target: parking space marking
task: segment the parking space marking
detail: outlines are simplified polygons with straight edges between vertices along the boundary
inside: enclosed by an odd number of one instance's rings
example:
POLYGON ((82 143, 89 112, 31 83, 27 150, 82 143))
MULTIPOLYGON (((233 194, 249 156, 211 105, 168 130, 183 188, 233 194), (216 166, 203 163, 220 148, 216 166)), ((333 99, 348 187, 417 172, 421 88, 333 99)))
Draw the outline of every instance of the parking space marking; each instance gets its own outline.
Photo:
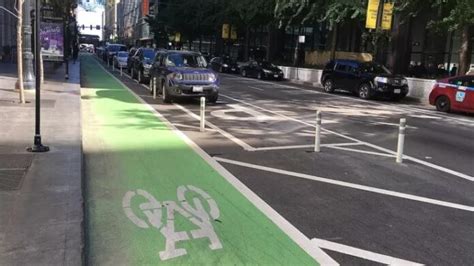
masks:
POLYGON ((252 86, 248 86, 249 88, 261 91, 263 91, 265 90, 257 87, 252 86))
MULTIPOLYGON (((337 146, 331 145, 333 146, 326 146, 329 148, 341 150, 353 152, 366 154, 380 156, 384 157, 388 157, 395 158, 396 156, 391 154, 375 152, 363 150, 354 149, 337 146)), ((323 145, 320 146, 324 147, 323 145)))
MULTIPOLYGON (((373 122, 369 124, 376 125, 383 125, 390 126, 399 127, 400 125, 396 123, 379 122, 373 122)), ((418 127, 411 126, 407 125, 408 126, 404 126, 408 129, 418 129, 418 127)))
MULTIPOLYGON (((428 162, 406 155, 404 155, 404 159, 435 169, 439 171, 453 175, 470 181, 474 181, 474 177, 463 173, 458 172, 454 170, 450 169, 428 162)), ((231 97, 226 95, 220 94, 221 96, 232 100, 238 102, 242 103, 267 112, 272 113, 293 121, 315 128, 315 124, 310 123, 285 115, 279 113, 253 104, 248 102, 231 97)), ((321 130, 328 133, 341 137, 354 142, 358 142, 372 148, 389 154, 396 155, 396 152, 368 142, 362 141, 358 139, 330 130, 323 128, 321 130)))
MULTIPOLYGON (((283 146, 263 147, 255 148, 255 151, 264 151, 283 150, 294 149, 313 148, 314 146, 314 144, 310 145, 293 145, 283 146)), ((350 142, 352 143, 344 143, 326 144, 322 144, 319 146, 324 147, 328 147, 330 148, 335 147, 346 146, 350 146, 363 145, 360 143, 350 142)))
POLYGON ((364 259, 384 264, 391 265, 424 265, 419 263, 409 261, 396 258, 357 248, 325 240, 315 238, 310 241, 315 245, 320 248, 333 251, 344 254, 364 259))
POLYGON ((326 178, 305 174, 269 167, 253 164, 238 161, 227 159, 220 157, 213 157, 218 162, 225 163, 239 166, 257 170, 279 174, 289 176, 320 182, 339 186, 354 189, 385 195, 409 200, 421 202, 434 205, 456 209, 470 212, 474 212, 474 207, 465 205, 438 200, 414 195, 383 189, 342 181, 326 178))
MULTIPOLYGON (((243 148, 244 150, 249 151, 255 151, 255 148, 236 137, 226 131, 223 130, 212 123, 208 121, 206 121, 206 125, 211 128, 215 130, 225 137, 232 141, 243 148)), ((174 103, 174 107, 175 106, 193 118, 197 120, 200 120, 200 116, 197 115, 192 112, 186 108, 178 104, 174 103)))
MULTIPOLYGON (((400 112, 404 112, 409 111, 422 113, 426 115, 429 115, 431 119, 436 116, 444 118, 451 120, 455 120, 461 123, 474 123, 474 120, 472 120, 456 117, 450 116, 440 113, 433 113, 436 111, 417 107, 415 107, 405 104, 396 104, 386 103, 383 105, 379 103, 371 102, 378 106, 383 107, 389 106, 400 112)), ((236 77, 225 73, 226 78, 230 79, 243 80, 253 81, 254 83, 258 83, 272 85, 282 88, 288 88, 307 92, 317 94, 323 94, 335 98, 344 98, 353 101, 358 102, 367 103, 367 100, 356 98, 350 96, 324 93, 319 91, 301 88, 290 85, 286 85, 280 84, 273 82, 251 79, 252 78, 236 77)))

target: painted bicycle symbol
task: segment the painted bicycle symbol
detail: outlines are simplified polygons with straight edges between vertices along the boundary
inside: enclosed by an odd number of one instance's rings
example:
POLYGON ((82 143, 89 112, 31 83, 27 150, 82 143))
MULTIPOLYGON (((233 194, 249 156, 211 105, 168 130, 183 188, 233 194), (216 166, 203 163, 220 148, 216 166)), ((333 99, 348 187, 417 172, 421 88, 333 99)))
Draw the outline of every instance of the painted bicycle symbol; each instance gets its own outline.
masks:
POLYGON ((213 227, 211 221, 219 218, 220 212, 216 203, 208 194, 201 189, 191 185, 178 187, 177 192, 177 196, 178 202, 172 201, 164 201, 160 203, 157 199, 146 191, 139 189, 135 191, 128 191, 123 198, 122 205, 126 216, 136 225, 141 228, 146 229, 152 227, 158 230, 166 238, 165 250, 159 252, 160 260, 167 260, 188 254, 185 248, 176 248, 176 243, 182 241, 187 241, 194 239, 207 238, 210 242, 209 248, 212 250, 222 249, 222 245, 213 227), (177 212, 199 228, 189 232, 185 231, 175 232, 175 215, 177 212), (139 209, 146 218, 146 220, 140 218, 131 207, 132 201, 135 197, 140 197, 145 200, 143 203, 139 204, 139 209), (202 199, 207 203, 209 212, 204 208, 202 199), (194 195, 191 202, 189 202, 185 195, 189 196, 194 195), (166 221, 163 220, 165 214, 166 221))

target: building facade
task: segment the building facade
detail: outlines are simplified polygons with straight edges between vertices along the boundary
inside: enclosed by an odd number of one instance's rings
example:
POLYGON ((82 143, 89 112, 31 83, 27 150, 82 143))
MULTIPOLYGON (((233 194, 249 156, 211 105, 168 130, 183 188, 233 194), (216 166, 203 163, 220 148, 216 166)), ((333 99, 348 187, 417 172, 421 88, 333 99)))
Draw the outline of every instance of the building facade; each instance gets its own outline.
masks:
POLYGON ((118 4, 117 13, 119 14, 117 22, 118 26, 118 37, 119 41, 130 46, 153 46, 153 35, 148 24, 145 20, 148 15, 152 16, 158 13, 159 0, 129 0, 125 1, 123 0, 118 4))
MULTIPOLYGON (((0 8, 0 56, 2 61, 11 61, 15 59, 12 53, 12 47, 16 47, 16 31, 17 19, 6 11, 0 8)), ((16 13, 14 6, 16 2, 15 0, 0 0, 0 7, 6 8, 11 12, 16 13)))

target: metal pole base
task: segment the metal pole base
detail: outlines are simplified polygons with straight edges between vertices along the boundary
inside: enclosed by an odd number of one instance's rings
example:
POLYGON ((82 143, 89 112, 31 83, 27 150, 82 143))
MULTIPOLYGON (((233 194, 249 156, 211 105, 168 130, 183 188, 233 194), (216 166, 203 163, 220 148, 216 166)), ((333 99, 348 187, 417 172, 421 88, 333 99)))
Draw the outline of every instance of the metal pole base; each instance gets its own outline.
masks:
POLYGON ((41 136, 35 136, 34 139, 34 145, 26 150, 29 152, 38 153, 50 152, 50 148, 48 146, 44 146, 41 142, 41 136))

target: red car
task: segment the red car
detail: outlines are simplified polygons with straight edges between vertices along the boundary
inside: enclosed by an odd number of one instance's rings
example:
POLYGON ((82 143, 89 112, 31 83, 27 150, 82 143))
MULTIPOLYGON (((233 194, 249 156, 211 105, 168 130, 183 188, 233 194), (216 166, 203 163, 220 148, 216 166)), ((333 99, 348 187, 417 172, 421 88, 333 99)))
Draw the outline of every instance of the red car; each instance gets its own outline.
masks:
POLYGON ((437 110, 444 112, 456 111, 474 113, 474 75, 468 75, 464 76, 461 76, 449 78, 437 81, 429 97, 430 104, 436 106, 437 110))

